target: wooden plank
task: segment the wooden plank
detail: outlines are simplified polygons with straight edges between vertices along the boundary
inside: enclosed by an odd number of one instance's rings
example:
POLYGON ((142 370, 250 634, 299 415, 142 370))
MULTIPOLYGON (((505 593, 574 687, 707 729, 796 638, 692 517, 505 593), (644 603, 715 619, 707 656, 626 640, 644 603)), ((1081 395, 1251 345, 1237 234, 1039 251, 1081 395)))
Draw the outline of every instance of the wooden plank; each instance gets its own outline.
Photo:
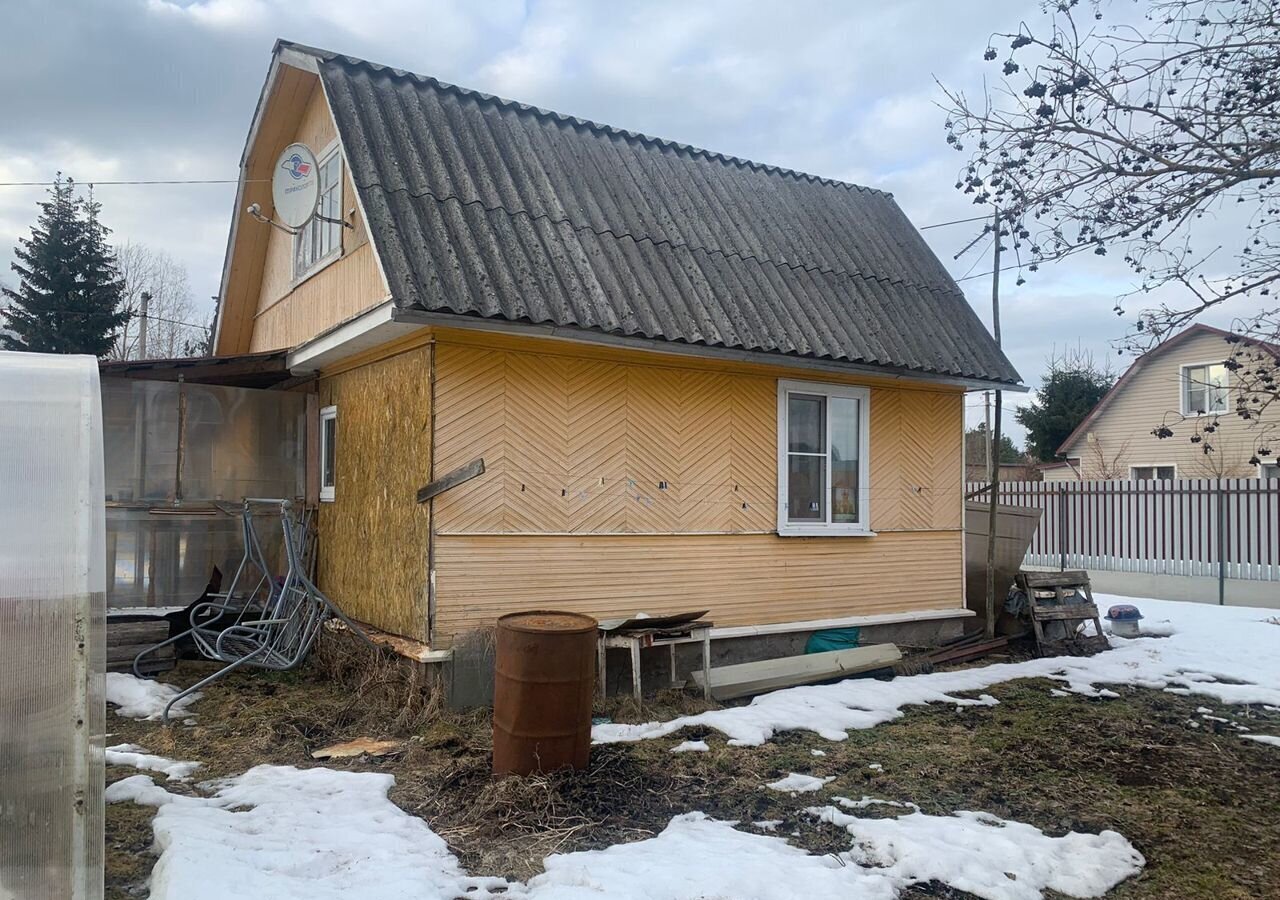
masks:
POLYGON ((1061 620, 1065 621, 1093 619, 1098 616, 1098 609, 1094 604, 1080 603, 1078 604, 1066 604, 1060 607, 1052 606, 1047 607, 1033 605, 1033 612, 1036 619, 1040 621, 1061 620))
MULTIPOLYGON (((901 653, 894 644, 881 644, 836 651, 810 654, 714 668, 710 671, 710 688, 712 697, 718 700, 726 700, 779 689, 833 679, 887 667, 901 659, 901 653)), ((694 671, 691 679, 700 687, 704 687, 705 681, 702 671, 694 671)))
POLYGON ((170 623, 162 617, 151 621, 116 622, 108 621, 106 627, 107 647, 124 644, 158 643, 169 637, 170 623))
POLYGON ((1023 572, 1019 574, 1026 587, 1038 589, 1050 589, 1060 587, 1078 587, 1088 584, 1089 580, 1087 572, 1078 570, 1070 570, 1059 572, 1023 572))
POLYGON ((453 488, 481 475, 486 471, 483 456, 455 469, 419 489, 417 493, 417 503, 423 503, 453 488))

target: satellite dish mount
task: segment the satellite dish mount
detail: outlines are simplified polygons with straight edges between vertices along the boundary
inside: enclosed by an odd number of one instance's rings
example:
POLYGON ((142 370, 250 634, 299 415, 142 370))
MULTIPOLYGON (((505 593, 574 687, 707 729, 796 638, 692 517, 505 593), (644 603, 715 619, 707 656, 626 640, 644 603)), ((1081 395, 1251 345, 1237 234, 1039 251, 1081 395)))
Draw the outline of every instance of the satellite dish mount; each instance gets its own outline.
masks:
POLYGON ((252 217, 295 236, 314 218, 352 229, 351 223, 321 215, 317 212, 320 196, 320 167, 313 153, 305 144, 293 143, 284 149, 276 161, 272 175, 272 198, 277 221, 262 214, 259 204, 251 204, 246 211, 252 217))

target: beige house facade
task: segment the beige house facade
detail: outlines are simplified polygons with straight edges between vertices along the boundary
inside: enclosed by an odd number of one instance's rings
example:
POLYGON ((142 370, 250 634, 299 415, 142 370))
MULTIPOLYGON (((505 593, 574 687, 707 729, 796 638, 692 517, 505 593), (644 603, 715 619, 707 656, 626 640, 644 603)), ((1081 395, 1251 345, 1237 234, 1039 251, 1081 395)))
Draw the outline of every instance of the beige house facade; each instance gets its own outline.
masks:
POLYGON ((1258 418, 1246 421, 1236 413, 1240 384, 1226 363, 1232 352, 1228 332, 1197 323, 1138 358, 1058 450, 1069 464, 1046 474, 1046 480, 1108 479, 1163 480, 1190 478, 1278 478, 1274 446, 1280 427, 1280 410, 1269 408, 1258 418), (1173 436, 1159 437, 1155 432, 1164 426, 1173 436))

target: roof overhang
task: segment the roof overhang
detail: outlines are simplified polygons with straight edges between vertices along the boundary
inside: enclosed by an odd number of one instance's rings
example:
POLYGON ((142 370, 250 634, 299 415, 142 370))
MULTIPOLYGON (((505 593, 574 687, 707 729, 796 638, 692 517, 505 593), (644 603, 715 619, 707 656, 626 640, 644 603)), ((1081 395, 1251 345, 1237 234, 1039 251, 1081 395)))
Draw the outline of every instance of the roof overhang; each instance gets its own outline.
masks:
POLYGON ((127 360, 109 360, 98 363, 101 377, 170 382, 181 381, 191 383, 253 388, 270 388, 287 387, 298 382, 288 367, 285 350, 253 354, 165 359, 127 360))
POLYGON ((388 343, 408 336, 422 329, 422 324, 395 319, 393 302, 388 299, 377 306, 327 331, 289 353, 287 362, 289 370, 298 375, 319 372, 388 343))

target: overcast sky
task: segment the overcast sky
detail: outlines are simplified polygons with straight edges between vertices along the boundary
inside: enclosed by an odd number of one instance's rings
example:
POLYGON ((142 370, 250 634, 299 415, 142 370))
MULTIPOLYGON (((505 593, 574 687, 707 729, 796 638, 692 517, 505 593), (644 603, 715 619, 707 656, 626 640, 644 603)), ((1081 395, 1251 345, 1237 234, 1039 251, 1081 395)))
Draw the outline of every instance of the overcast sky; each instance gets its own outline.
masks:
MULTIPOLYGON (((58 169, 82 182, 155 179, 233 179, 275 38, 281 37, 362 57, 536 105, 723 152, 891 191, 917 227, 972 216, 976 209, 953 187, 962 157, 945 146, 938 82, 977 93, 992 67, 981 60, 990 33, 1043 22, 1038 3, 995 0, 973 3, 861 0, 767 3, 650 0, 637 3, 533 0, 5 0, 0 52, 0 182, 48 181, 58 169)), ((1078 345, 1123 368, 1109 342, 1124 335, 1126 323, 1111 312, 1116 295, 1132 286, 1128 272, 1114 262, 1092 258, 1057 265, 1016 288, 1008 276, 1001 287, 1004 348, 1029 385, 1036 385, 1049 353, 1078 345)), ((187 266, 194 291, 206 314, 217 291, 234 198, 233 185, 102 186, 95 189, 115 238, 165 250, 187 266)), ((0 186, 0 279, 12 285, 11 248, 33 223, 42 188, 0 186)), ((953 261, 952 256, 978 233, 971 224, 925 230, 926 237, 957 278, 990 271, 990 245, 953 261)), ((990 278, 961 282, 973 307, 990 323, 990 278)), ((981 394, 970 395, 970 422, 981 420, 981 394)), ((1009 416, 1006 425, 1020 441, 1023 434, 1009 416)))

